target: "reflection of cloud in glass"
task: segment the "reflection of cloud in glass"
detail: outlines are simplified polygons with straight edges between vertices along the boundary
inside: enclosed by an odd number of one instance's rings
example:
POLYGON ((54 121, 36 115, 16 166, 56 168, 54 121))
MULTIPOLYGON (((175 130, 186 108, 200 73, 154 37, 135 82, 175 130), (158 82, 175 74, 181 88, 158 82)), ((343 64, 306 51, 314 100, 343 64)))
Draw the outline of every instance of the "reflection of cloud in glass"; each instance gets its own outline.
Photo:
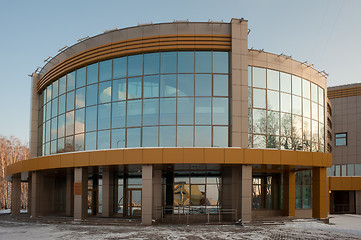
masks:
POLYGON ((105 88, 100 94, 99 99, 100 102, 109 102, 111 99, 111 87, 109 87, 105 88))
POLYGON ((118 94, 117 99, 125 100, 126 98, 126 92, 124 91, 118 90, 117 96, 118 94))
POLYGON ((85 126, 84 122, 79 121, 75 121, 75 133, 80 133, 84 132, 85 126))

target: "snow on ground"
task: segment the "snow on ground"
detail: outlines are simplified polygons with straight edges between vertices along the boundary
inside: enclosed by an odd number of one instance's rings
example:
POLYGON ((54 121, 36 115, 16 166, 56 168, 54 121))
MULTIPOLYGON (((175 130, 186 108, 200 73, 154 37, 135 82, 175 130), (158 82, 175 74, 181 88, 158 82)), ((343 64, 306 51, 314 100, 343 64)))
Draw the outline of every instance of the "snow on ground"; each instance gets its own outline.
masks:
POLYGON ((174 225, 164 224, 147 227, 136 225, 92 225, 86 222, 76 222, 69 220, 60 219, 51 224, 46 223, 44 219, 37 220, 31 219, 25 216, 13 217, 8 214, 0 214, 0 239, 12 240, 13 239, 116 239, 131 239, 135 240, 152 239, 167 239, 171 240, 180 239, 215 239, 300 239, 304 240, 309 239, 361 239, 361 215, 330 215, 330 224, 326 224, 312 219, 282 220, 263 222, 257 222, 245 225, 244 227, 237 225, 174 225))

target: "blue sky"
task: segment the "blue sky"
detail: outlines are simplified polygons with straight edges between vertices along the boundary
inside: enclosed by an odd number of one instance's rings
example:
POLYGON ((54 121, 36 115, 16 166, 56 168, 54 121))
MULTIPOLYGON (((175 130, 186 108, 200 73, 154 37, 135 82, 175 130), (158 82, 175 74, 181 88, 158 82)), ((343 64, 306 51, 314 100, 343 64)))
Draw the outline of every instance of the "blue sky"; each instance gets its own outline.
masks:
POLYGON ((325 71, 330 74, 328 81, 328 86, 361 82, 361 30, 359 13, 361 9, 361 1, 355 0, 333 0, 273 1, 269 0, 261 1, 244 1, 238 0, 226 1, 205 0, 191 1, 187 0, 179 1, 168 0, 138 1, 90 1, 70 0, 56 1, 10 1, 0 0, 0 17, 0 135, 17 137, 24 142, 28 141, 29 134, 30 104, 30 74, 39 66, 43 66, 45 58, 57 55, 57 50, 65 45, 69 46, 76 43, 78 39, 87 35, 92 36, 101 33, 106 29, 121 28, 132 26, 142 23, 170 22, 174 19, 194 21, 223 20, 228 23, 232 18, 244 18, 248 20, 251 31, 249 38, 249 48, 264 49, 269 52, 290 55, 295 59, 301 61, 307 61, 315 65, 316 69, 325 71))

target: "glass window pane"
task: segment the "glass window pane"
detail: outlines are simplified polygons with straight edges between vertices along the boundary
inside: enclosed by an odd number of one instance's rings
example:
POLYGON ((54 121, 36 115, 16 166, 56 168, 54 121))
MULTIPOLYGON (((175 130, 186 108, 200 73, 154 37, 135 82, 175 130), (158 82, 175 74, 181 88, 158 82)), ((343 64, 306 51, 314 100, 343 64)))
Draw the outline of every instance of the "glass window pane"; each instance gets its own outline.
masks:
POLYGON ((228 96, 228 75, 213 75, 213 95, 216 96, 228 96))
POLYGON ((63 95, 59 97, 59 108, 58 106, 59 110, 59 114, 61 114, 65 113, 65 107, 66 95, 63 95))
POLYGON ((178 96, 194 96, 194 74, 179 74, 178 77, 178 89, 177 87, 178 92, 178 96))
POLYGON ((126 77, 127 63, 127 57, 123 57, 119 58, 113 59, 113 79, 122 78, 122 77, 126 77))
POLYGON ((74 136, 68 136, 70 137, 66 137, 65 140, 65 152, 69 152, 74 151, 74 136))
POLYGON ((139 128, 128 128, 127 131, 127 147, 130 148, 140 147, 141 145, 141 133, 140 135, 141 129, 139 128))
POLYGON ((75 94, 74 96, 74 91, 70 92, 67 93, 66 107, 67 105, 66 110, 69 111, 74 109, 74 102, 75 98, 74 100, 75 94))
POLYGON ((111 148, 125 148, 125 129, 113 129, 111 135, 111 148))
POLYGON ((318 122, 313 120, 312 123, 312 142, 318 142, 318 137, 319 131, 318 126, 318 122))
POLYGON ((279 121, 279 112, 267 111, 267 134, 274 135, 279 135, 279 128, 280 130, 279 121))
POLYGON ((323 106, 324 106, 324 90, 320 87, 318 87, 319 93, 318 91, 318 96, 319 98, 318 103, 323 106))
MULTIPOLYGON (((292 116, 292 137, 299 139, 302 139, 302 117, 297 116, 293 115, 292 116)), ((299 142, 294 142, 299 146, 301 143, 299 142)), ((294 140, 297 141, 299 140, 294 140)))
POLYGON ((98 140, 97 138, 98 142, 97 149, 109 149, 110 147, 110 130, 107 130, 103 131, 99 131, 98 134, 98 140))
POLYGON ((312 83, 311 84, 311 97, 312 101, 313 101, 317 103, 318 101, 318 89, 316 84, 312 83))
POLYGON ((301 96, 301 85, 302 81, 301 83, 301 78, 294 76, 292 76, 292 93, 297 95, 301 96))
POLYGON ((97 63, 87 66, 87 85, 94 83, 96 83, 98 80, 98 63, 97 63))
POLYGON ((148 98, 159 97, 159 75, 154 75, 152 76, 144 76, 143 79, 143 98, 148 98))
POLYGON ((67 91, 70 91, 75 89, 75 72, 75 71, 68 74, 67 75, 67 91))
POLYGON ((84 134, 79 134, 75 136, 75 140, 74 149, 76 151, 83 151, 85 146, 84 143, 84 134))
POLYGON ((254 87, 253 92, 253 107, 256 108, 266 108, 266 91, 261 89, 255 89, 254 87))
POLYGON ((52 98, 52 85, 51 85, 47 87, 46 92, 46 102, 49 102, 52 98))
POLYGON ((310 82, 307 80, 303 79, 303 97, 306 98, 310 99, 310 82))
POLYGON ((57 140, 55 140, 51 142, 50 153, 51 154, 56 154, 57 152, 57 140))
POLYGON ((143 56, 141 53, 140 55, 136 55, 130 56, 128 58, 128 76, 137 76, 142 75, 143 69, 143 56))
POLYGON ((58 80, 54 82, 53 81, 52 87, 53 85, 52 89, 53 87, 52 92, 52 98, 56 98, 58 95, 58 80))
POLYGON ((91 133, 86 133, 85 136, 85 150, 96 150, 96 136, 97 132, 89 132, 91 133))
POLYGON ((253 135, 253 147, 256 148, 266 148, 266 136, 264 135, 253 135))
POLYGON ((267 135, 267 143, 266 147, 269 148, 274 149, 278 149, 280 148, 279 144, 280 146, 279 140, 279 136, 271 135, 267 135))
POLYGON ((174 126, 160 126, 159 133, 159 146, 162 147, 176 147, 176 127, 174 126))
POLYGON ((111 85, 111 81, 106 81, 108 82, 99 83, 99 104, 104 103, 110 102, 111 100, 111 92, 112 94, 111 85))
POLYGON ((282 113, 281 116, 281 135, 289 137, 291 137, 292 133, 291 129, 292 123, 291 114, 282 113))
POLYGON ((160 125, 175 125, 176 123, 176 99, 174 98, 161 98, 160 101, 160 125))
POLYGON ((143 134, 142 141, 142 146, 145 147, 158 147, 158 127, 143 127, 142 134, 143 134))
POLYGON ((76 70, 76 88, 78 88, 84 86, 85 86, 86 82, 86 67, 83 67, 83 68, 76 70))
POLYGON ((65 115, 60 115, 58 118, 58 138, 64 137, 65 135, 65 115))
POLYGON ((178 126, 177 129, 177 147, 193 147, 193 126, 178 126))
POLYGON ((280 87, 281 91, 288 92, 286 93, 291 93, 291 75, 286 73, 280 72, 280 87))
POLYGON ((213 52, 213 73, 228 73, 229 71, 229 66, 228 62, 229 62, 228 52, 213 52))
POLYGON ((268 69, 267 70, 267 89, 278 90, 279 90, 279 73, 280 72, 268 69))
POLYGON ((90 107, 86 108, 86 131, 92 131, 96 130, 97 124, 97 106, 92 106, 94 107, 90 107))
POLYGON ((114 80, 113 82, 112 93, 112 97, 113 101, 118 101, 125 100, 126 98, 126 79, 122 79, 118 80, 114 80))
MULTIPOLYGON (((110 129, 110 114, 111 110, 110 108, 111 104, 109 103, 107 104, 103 104, 98 106, 98 130, 110 129)), ((99 141, 99 137, 98 135, 98 139, 99 141)))
POLYGON ((57 137, 57 118, 53 118, 51 121, 51 140, 55 140, 57 137))
POLYGON ((65 142, 64 144, 65 140, 64 138, 60 138, 59 140, 58 138, 58 148, 57 152, 60 153, 61 153, 65 152, 65 142))
POLYGON ((157 99, 147 99, 143 100, 143 126, 152 125, 158 125, 159 104, 159 100, 157 99))
POLYGON ((361 176, 361 164, 355 164, 355 176, 361 176))
POLYGON ((302 113, 302 102, 300 97, 296 96, 292 96, 292 113, 295 114, 301 115, 302 113))
POLYGON ((75 100, 76 108, 80 108, 85 107, 85 87, 81 88, 76 90, 76 97, 75 95, 76 99, 75 100))
POLYGON ((279 92, 273 91, 268 90, 267 93, 268 94, 267 97, 267 107, 270 111, 271 110, 279 111, 279 92))
POLYGON ((266 134, 266 127, 267 129, 266 120, 266 112, 265 110, 253 109, 253 131, 256 133, 261 133, 266 134))
POLYGON ((211 98, 195 98, 195 124, 205 124, 210 125, 211 123, 211 98))
POLYGON ((141 77, 138 77, 134 78, 128 78, 128 99, 130 99, 141 98, 142 94, 142 79, 141 77))
POLYGON ((112 103, 112 128, 116 128, 125 127, 125 118, 126 114, 125 109, 125 102, 114 102, 116 103, 112 103))
POLYGON ((311 140, 311 120, 307 118, 303 118, 303 138, 307 140, 311 140))
POLYGON ((311 118, 309 117, 311 117, 310 108, 310 101, 306 99, 303 99, 303 116, 311 118))
POLYGON ((263 68, 253 67, 253 86, 255 87, 266 88, 266 69, 263 68))
POLYGON ((178 52, 178 73, 193 73, 194 71, 194 52, 178 52))
POLYGON ((85 128, 85 118, 84 120, 85 115, 85 111, 84 109, 80 109, 75 111, 75 134, 81 133, 84 132, 85 128))
POLYGON ((50 140, 51 125, 51 121, 47 121, 45 125, 46 125, 45 128, 46 126, 45 134, 46 132, 45 138, 45 142, 51 141, 50 140))
POLYGON ((51 117, 51 102, 50 102, 46 104, 46 120, 49 120, 51 117))
POLYGON ((176 82, 176 75, 174 74, 171 74, 167 75, 161 75, 160 78, 160 95, 161 97, 176 96, 177 91, 176 82))
POLYGON ((290 94, 282 93, 281 94, 281 111, 284 112, 291 113, 291 96, 290 94))
POLYGON ((319 121, 320 123, 324 123, 324 110, 323 106, 319 106, 319 121))
POLYGON ((211 96, 212 94, 212 75, 210 74, 196 74, 195 77, 195 96, 211 96))
POLYGON ((58 115, 58 98, 54 99, 53 98, 51 105, 52 107, 51 108, 52 110, 51 117, 54 117, 58 115))
POLYGON ((72 111, 67 113, 66 114, 66 136, 71 135, 75 134, 74 133, 74 111, 72 111))
POLYGON ((212 61, 212 53, 210 52, 196 52, 195 55, 195 72, 198 73, 211 73, 212 61))
POLYGON ((99 81, 104 81, 109 80, 111 79, 112 71, 112 60, 106 60, 108 61, 103 61, 99 63, 99 81))
POLYGON ((316 120, 318 120, 318 114, 319 116, 318 111, 318 106, 320 106, 316 103, 313 102, 311 103, 312 107, 311 105, 312 109, 312 118, 316 120))
POLYGON ((127 127, 141 126, 142 114, 142 101, 140 100, 135 100, 131 101, 128 101, 127 104, 127 127))
POLYGON ((158 74, 159 72, 159 53, 151 53, 149 54, 144 54, 144 75, 151 74, 158 74))
POLYGON ((195 126, 195 147, 211 147, 211 127, 209 126, 195 126))
POLYGON ((248 66, 248 86, 251 87, 252 85, 252 66, 248 66))
POLYGON ((194 102, 193 98, 178 98, 178 102, 177 109, 178 116, 177 123, 180 124, 193 124, 194 122, 194 102))
POLYGON ((98 85, 96 84, 88 86, 87 85, 86 94, 86 106, 89 106, 97 104, 97 98, 98 88, 97 90, 98 85))
POLYGON ((177 52, 165 52, 161 53, 161 73, 176 73, 177 69, 177 52))
POLYGON ((228 147, 228 127, 222 127, 217 126, 213 127, 213 147, 228 147))
POLYGON ((59 81, 59 95, 60 95, 66 92, 66 76, 64 76, 60 78, 59 81))
POLYGON ((216 125, 228 125, 228 99, 226 98, 213 98, 213 124, 216 125))

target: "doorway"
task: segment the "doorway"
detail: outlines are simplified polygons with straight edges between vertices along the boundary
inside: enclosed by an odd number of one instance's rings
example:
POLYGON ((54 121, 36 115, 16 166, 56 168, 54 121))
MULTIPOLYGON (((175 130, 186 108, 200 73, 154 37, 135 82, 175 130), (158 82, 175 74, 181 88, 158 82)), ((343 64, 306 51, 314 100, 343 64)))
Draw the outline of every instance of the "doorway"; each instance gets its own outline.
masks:
POLYGON ((142 212, 141 200, 142 198, 142 192, 141 188, 126 188, 125 191, 124 211, 124 216, 129 217, 140 217, 142 212))

